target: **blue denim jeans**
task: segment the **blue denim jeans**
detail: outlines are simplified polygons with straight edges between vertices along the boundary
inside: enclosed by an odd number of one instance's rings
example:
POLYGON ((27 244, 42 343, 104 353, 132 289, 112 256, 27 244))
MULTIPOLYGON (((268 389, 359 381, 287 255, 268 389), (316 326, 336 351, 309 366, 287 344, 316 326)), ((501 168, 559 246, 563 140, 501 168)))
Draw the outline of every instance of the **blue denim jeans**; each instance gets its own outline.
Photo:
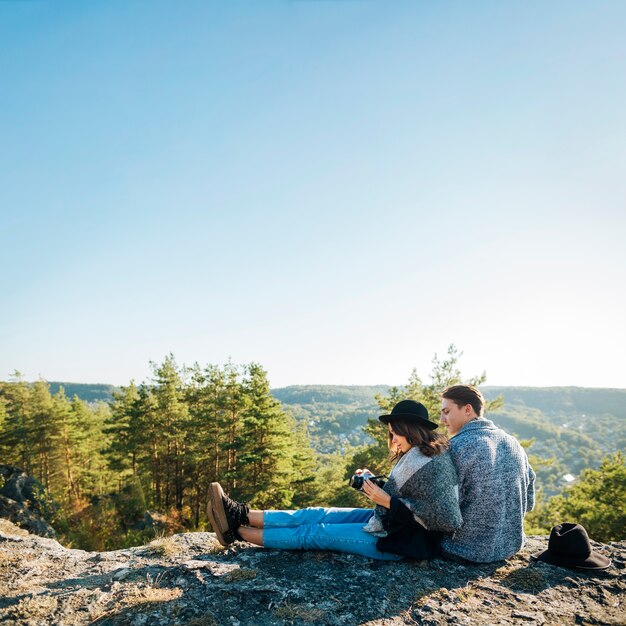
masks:
POLYGON ((373 514, 373 509, 333 508, 313 507, 294 511, 265 511, 263 515, 263 543, 266 548, 302 550, 328 550, 356 554, 380 560, 400 560, 402 556, 381 552, 375 548, 378 537, 364 531, 363 527, 373 514))

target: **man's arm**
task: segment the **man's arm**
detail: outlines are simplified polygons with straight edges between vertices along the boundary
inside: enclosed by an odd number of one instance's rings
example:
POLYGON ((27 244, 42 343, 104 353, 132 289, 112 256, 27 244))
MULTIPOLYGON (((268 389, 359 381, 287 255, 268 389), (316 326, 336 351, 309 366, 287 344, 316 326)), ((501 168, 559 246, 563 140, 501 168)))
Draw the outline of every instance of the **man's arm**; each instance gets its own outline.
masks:
POLYGON ((527 511, 533 511, 535 504, 535 483, 536 475, 529 463, 528 466, 528 476, 527 499, 527 511))

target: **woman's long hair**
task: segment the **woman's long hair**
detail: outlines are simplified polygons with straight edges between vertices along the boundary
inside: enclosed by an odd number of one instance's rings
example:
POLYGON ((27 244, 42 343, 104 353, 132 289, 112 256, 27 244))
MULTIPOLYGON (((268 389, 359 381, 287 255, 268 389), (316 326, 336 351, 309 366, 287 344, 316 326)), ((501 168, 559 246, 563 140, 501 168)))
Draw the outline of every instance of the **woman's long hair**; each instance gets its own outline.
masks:
MULTIPOLYGON (((395 434, 405 437, 412 446, 417 447, 426 456, 430 457, 438 455, 445 451, 448 446, 448 441, 447 437, 412 422, 400 421, 389 421, 391 428, 395 434)), ((389 431, 388 438, 388 445, 390 452, 390 459, 393 463, 403 456, 403 453, 392 449, 392 439, 393 435, 389 431)))

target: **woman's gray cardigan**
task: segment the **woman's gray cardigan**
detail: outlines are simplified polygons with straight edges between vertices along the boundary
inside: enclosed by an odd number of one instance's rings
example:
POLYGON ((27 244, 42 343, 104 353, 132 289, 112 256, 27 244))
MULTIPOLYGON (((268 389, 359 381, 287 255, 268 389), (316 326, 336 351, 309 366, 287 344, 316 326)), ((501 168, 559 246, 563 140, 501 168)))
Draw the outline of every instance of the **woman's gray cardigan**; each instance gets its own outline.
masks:
MULTIPOLYGON (((433 558, 439 554, 442 532, 453 532, 461 526, 462 520, 459 505, 457 479, 455 468, 449 453, 445 452, 433 457, 404 482, 399 494, 391 496, 390 509, 383 511, 382 518, 383 526, 387 534, 378 540, 377 548, 382 551, 422 559, 433 558)), ((394 493, 393 472, 385 487, 386 492, 394 493)))

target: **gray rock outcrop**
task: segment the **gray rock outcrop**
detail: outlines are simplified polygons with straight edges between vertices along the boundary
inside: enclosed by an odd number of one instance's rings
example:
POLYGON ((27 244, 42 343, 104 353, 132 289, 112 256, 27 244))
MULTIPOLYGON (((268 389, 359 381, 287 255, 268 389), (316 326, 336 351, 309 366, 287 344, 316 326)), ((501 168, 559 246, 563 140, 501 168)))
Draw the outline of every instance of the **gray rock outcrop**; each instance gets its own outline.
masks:
POLYGON ((44 537, 56 537, 56 532, 44 518, 44 513, 50 513, 43 487, 37 480, 25 473, 21 468, 0 464, 0 518, 6 519, 34 534, 44 537))
POLYGON ((436 560, 429 562, 380 562, 356 556, 326 552, 295 552, 264 550, 241 542, 223 550, 212 533, 187 533, 157 540, 145 546, 101 553, 68 549, 53 540, 31 535, 0 519, 0 623, 17 625, 124 624, 135 626, 188 624, 193 626, 232 625, 309 624, 387 626, 409 625, 478 624, 626 624, 626 541, 595 547, 613 559, 612 567, 602 572, 575 571, 529 560, 530 554, 546 547, 547 537, 531 537, 523 550, 511 561, 479 566, 436 560))

